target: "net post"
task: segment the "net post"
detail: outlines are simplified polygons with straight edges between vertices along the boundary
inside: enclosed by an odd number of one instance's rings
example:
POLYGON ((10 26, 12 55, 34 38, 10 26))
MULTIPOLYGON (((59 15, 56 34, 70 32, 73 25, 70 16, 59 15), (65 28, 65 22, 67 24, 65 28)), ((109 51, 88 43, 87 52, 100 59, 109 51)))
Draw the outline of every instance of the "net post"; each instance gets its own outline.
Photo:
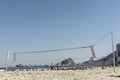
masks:
POLYGON ((5 70, 7 73, 8 68, 8 64, 10 52, 10 49, 8 49, 6 61, 5 66, 5 70))
POLYGON ((111 32, 112 45, 112 49, 113 57, 113 70, 115 73, 115 58, 114 47, 113 34, 113 32, 111 32))
POLYGON ((94 49, 94 45, 90 46, 90 47, 93 59, 94 58, 96 58, 95 50, 94 49))
POLYGON ((14 53, 13 63, 17 62, 16 61, 16 53, 14 53))

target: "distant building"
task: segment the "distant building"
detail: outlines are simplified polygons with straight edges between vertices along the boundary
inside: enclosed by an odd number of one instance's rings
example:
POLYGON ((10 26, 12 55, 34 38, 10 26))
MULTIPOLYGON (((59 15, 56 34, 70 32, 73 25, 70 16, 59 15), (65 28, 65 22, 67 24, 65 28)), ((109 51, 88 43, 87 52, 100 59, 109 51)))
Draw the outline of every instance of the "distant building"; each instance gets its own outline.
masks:
POLYGON ((120 62, 120 43, 116 45, 116 58, 117 62, 120 62))

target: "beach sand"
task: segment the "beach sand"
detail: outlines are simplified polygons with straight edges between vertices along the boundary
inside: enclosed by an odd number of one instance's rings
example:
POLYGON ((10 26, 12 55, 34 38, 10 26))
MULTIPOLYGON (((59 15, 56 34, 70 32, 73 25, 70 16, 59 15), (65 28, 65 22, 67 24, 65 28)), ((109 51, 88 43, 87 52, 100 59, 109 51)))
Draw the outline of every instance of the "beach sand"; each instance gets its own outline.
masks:
POLYGON ((118 67, 117 66, 116 71, 114 74, 112 66, 111 68, 109 68, 101 69, 99 66, 99 68, 84 70, 61 70, 45 71, 16 71, 0 72, 0 80, 120 80, 120 67, 118 67))

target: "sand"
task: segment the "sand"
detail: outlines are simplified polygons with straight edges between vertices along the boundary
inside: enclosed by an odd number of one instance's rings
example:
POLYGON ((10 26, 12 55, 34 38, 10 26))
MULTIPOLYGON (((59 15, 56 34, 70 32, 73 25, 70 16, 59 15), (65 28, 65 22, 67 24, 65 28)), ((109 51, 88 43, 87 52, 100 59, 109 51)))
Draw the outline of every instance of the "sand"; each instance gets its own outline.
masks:
POLYGON ((0 74, 0 80, 120 80, 120 67, 117 67, 116 70, 115 74, 113 71, 113 68, 107 68, 103 69, 99 68, 84 70, 62 70, 46 71, 11 71, 5 72, 1 71, 0 74))

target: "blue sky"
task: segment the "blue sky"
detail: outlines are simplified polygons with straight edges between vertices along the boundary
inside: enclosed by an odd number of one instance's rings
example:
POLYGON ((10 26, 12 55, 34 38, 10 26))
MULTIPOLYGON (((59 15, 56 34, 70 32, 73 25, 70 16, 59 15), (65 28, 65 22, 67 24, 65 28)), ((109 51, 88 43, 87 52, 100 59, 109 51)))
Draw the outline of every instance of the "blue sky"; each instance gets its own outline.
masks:
MULTIPOLYGON (((12 54, 16 51, 29 51, 40 50, 55 49, 60 48, 73 47, 89 45, 93 44, 112 31, 114 34, 114 40, 115 44, 120 42, 120 30, 119 32, 120 26, 120 1, 118 0, 1 0, 0 3, 0 60, 4 62, 0 62, 1 66, 2 65, 4 64, 7 53, 7 49, 11 49, 11 54, 12 54)), ((108 36, 108 38, 104 41, 97 45, 96 50, 96 54, 99 58, 110 53, 104 51, 104 50, 108 50, 110 52, 111 48, 111 43, 110 36, 108 36)))

